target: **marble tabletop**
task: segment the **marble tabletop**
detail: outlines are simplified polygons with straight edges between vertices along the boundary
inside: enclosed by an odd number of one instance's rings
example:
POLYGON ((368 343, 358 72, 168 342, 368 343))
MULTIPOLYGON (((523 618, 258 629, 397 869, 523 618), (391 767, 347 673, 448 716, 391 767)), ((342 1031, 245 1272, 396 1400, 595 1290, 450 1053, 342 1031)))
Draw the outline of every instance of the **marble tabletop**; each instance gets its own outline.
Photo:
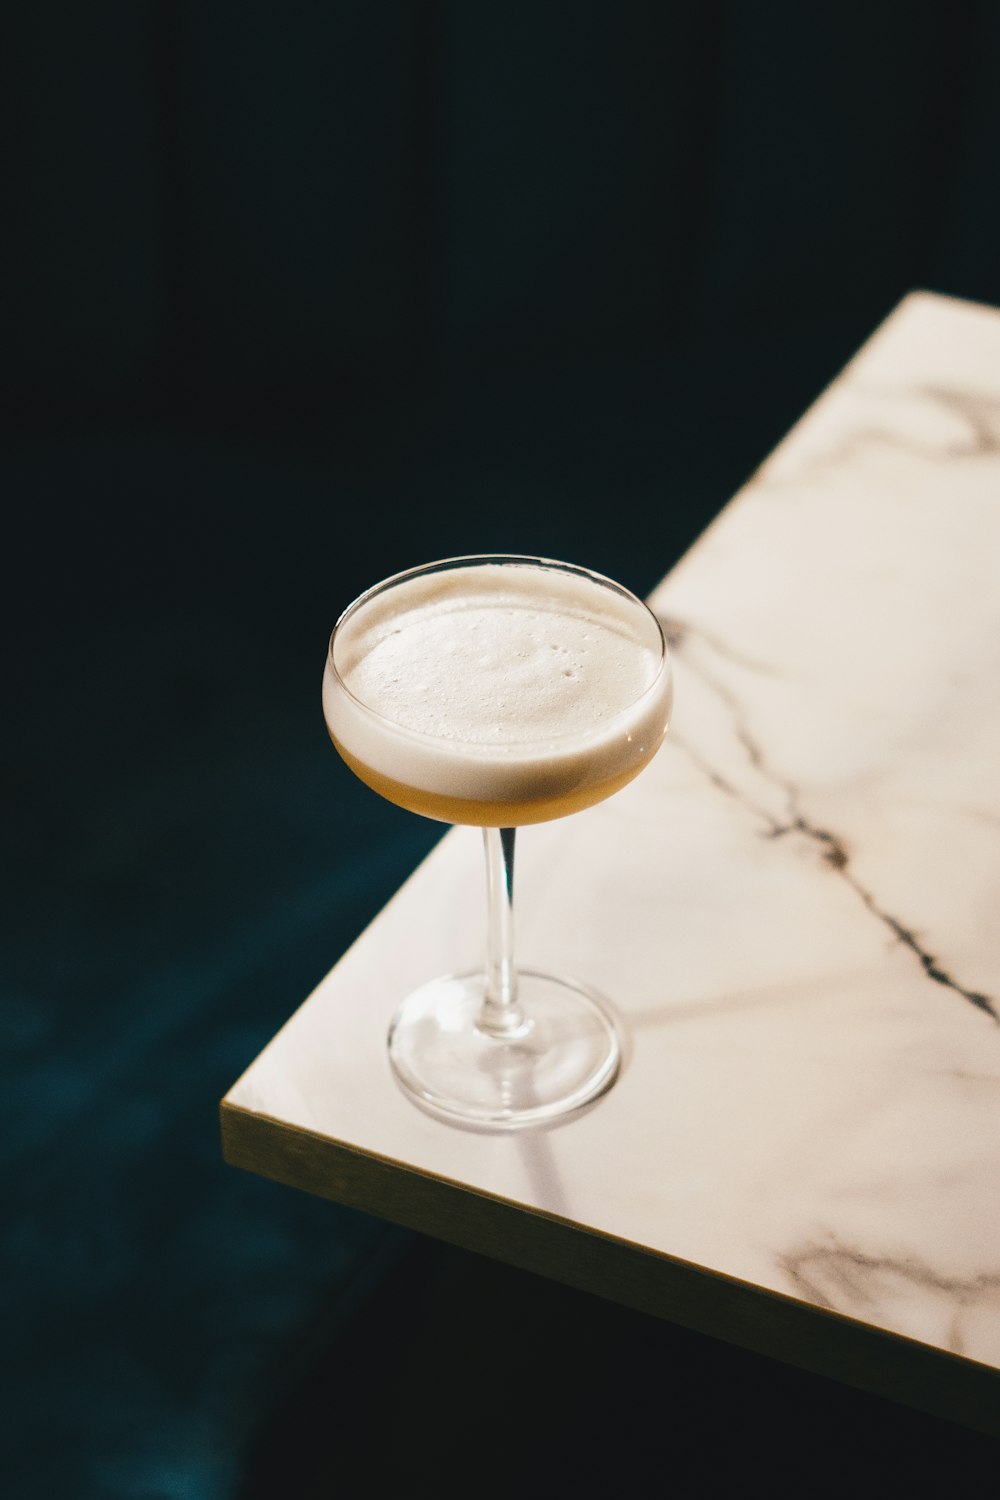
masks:
POLYGON ((614 1001, 627 1035, 627 1062, 615 1088, 588 1111, 556 1128, 505 1135, 463 1131, 418 1112, 394 1085, 385 1056, 385 1029, 401 995, 436 974, 475 966, 485 925, 481 842, 476 830, 452 830, 228 1094, 222 1112, 227 1159, 975 1426, 1000 1432, 1000 312, 920 292, 906 298, 651 597, 673 650, 677 707, 666 747, 639 780, 594 810, 520 834, 517 877, 518 959, 582 977, 614 1001))

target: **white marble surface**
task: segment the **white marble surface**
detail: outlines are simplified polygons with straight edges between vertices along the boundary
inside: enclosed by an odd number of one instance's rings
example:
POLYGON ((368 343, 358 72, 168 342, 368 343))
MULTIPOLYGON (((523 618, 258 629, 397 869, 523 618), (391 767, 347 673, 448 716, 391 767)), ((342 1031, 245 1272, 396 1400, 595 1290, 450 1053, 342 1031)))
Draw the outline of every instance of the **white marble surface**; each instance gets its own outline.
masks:
POLYGON ((523 831, 518 850, 518 956, 527 966, 564 968, 614 999, 630 1037, 627 1067, 613 1091, 579 1119, 545 1132, 484 1136, 439 1123, 414 1109, 393 1084, 383 1052, 386 1027, 400 995, 429 977, 477 963, 483 932, 481 843, 472 829, 450 834, 227 1096, 237 1106, 1000 1368, 1000 313, 918 293, 900 307, 652 597, 675 645, 676 713, 668 745, 644 776, 610 801, 575 818, 523 831))

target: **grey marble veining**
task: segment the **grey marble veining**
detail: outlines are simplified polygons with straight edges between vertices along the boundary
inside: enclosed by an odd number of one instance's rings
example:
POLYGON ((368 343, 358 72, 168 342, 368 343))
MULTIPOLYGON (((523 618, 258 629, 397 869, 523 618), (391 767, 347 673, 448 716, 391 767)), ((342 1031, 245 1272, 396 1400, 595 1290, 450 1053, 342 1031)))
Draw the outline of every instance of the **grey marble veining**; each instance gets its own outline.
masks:
MULTIPOLYGON (((779 797, 779 807, 768 806, 764 799, 757 801, 700 754, 696 746, 674 736, 674 742, 690 757, 716 789, 740 802, 760 820, 762 834, 773 841, 792 835, 811 842, 817 854, 855 893, 862 904, 874 919, 884 924, 891 937, 911 951, 929 979, 955 992, 1000 1023, 996 1001, 992 996, 964 987, 926 948, 918 934, 897 915, 882 908, 875 892, 861 883, 851 866, 851 853, 842 837, 829 828, 820 826, 807 815, 801 788, 769 766, 766 751, 746 725, 737 695, 696 660, 692 668, 701 681, 721 700, 732 720, 732 734, 759 780, 772 785, 779 797)), ((675 656, 683 652, 689 661, 691 633, 682 621, 661 614, 661 624, 675 656)), ((715 650, 738 661, 718 639, 712 643, 715 650)))
POLYGON ((518 852, 519 959, 583 976, 615 1001, 628 1034, 628 1063, 616 1087, 589 1112, 555 1130, 511 1137, 470 1134, 422 1116, 396 1091, 384 1059, 385 1028, 400 995, 434 974, 475 965, 482 937, 480 849, 470 829, 449 835, 230 1093, 238 1107, 537 1210, 790 1298, 1000 1369, 1000 313, 924 294, 907 298, 652 596, 675 658, 676 710, 668 745, 636 783, 589 813, 524 832, 518 852))

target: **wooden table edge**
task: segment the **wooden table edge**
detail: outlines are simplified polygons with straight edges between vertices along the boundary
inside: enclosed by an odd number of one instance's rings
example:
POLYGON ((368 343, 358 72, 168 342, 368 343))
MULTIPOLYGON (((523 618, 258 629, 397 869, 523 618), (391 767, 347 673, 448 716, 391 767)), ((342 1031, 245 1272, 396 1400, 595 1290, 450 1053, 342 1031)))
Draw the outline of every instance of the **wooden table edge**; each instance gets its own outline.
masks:
POLYGON ((581 1226, 255 1112, 224 1098, 220 1107, 223 1158, 228 1164, 621 1304, 706 1335, 1000 1438, 1000 1373, 989 1366, 796 1299, 581 1226))

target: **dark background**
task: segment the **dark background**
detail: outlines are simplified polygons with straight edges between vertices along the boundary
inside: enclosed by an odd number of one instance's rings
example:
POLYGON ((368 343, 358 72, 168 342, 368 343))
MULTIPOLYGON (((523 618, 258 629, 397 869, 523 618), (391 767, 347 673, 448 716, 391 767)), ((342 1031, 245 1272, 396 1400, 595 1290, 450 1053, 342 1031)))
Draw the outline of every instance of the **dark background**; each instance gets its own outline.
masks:
POLYGON ((326 636, 342 605, 376 578, 431 557, 495 549, 566 557, 648 591, 901 295, 917 286, 1000 303, 1000 8, 990 4, 479 3, 34 2, 6 6, 0 25, 3 210, 0 293, 0 459, 9 624, 5 666, 2 1149, 7 1164, 1 1288, 7 1348, 5 1495, 137 1497, 368 1494, 380 1475, 391 1494, 533 1492, 596 1480, 630 1493, 730 1494, 748 1472, 768 1472, 777 1493, 865 1492, 866 1476, 935 1486, 983 1451, 971 1435, 407 1237, 372 1221, 222 1167, 215 1102, 440 833, 358 788, 326 744, 318 694, 326 636), (636 1371, 654 1361, 661 1379, 640 1389, 636 1371))

